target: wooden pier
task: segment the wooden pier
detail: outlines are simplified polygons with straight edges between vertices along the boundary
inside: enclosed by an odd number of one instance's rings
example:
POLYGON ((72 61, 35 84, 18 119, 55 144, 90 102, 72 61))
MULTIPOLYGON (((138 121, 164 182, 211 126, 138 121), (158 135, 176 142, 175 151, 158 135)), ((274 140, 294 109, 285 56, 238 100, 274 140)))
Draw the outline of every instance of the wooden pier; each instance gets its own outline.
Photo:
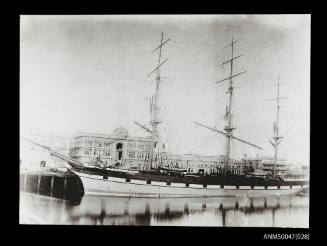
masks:
POLYGON ((70 200, 74 200, 83 197, 84 193, 83 185, 79 177, 74 174, 70 172, 56 172, 47 170, 45 171, 25 171, 20 173, 20 190, 24 191, 52 197, 70 200))

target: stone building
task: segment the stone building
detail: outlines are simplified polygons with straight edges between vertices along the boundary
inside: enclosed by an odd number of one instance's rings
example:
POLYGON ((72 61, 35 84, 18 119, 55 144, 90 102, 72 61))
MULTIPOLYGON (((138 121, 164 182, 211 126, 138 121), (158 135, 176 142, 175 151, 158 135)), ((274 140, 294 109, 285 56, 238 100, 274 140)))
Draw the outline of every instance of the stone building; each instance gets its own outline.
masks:
POLYGON ((126 168, 141 168, 141 165, 144 165, 144 160, 149 157, 149 152, 151 140, 149 137, 137 137, 129 136, 128 131, 124 128, 120 127, 111 132, 113 133, 108 135, 104 134, 79 132, 73 138, 70 144, 69 156, 85 164, 93 165, 97 165, 109 167, 119 167, 123 166, 126 168))
POLYGON ((256 158, 248 158, 246 154, 245 154, 243 159, 241 161, 243 162, 243 166, 244 170, 252 172, 255 169, 262 169, 262 163, 263 159, 258 157, 256 158))

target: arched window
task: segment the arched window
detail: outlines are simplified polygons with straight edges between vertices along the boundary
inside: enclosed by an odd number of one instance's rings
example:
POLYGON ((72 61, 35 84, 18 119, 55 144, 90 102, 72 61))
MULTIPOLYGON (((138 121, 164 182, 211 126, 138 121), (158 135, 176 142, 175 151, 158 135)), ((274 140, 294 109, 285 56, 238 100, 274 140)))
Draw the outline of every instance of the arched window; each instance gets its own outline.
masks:
POLYGON ((121 143, 117 143, 116 146, 116 150, 122 150, 123 144, 121 143))

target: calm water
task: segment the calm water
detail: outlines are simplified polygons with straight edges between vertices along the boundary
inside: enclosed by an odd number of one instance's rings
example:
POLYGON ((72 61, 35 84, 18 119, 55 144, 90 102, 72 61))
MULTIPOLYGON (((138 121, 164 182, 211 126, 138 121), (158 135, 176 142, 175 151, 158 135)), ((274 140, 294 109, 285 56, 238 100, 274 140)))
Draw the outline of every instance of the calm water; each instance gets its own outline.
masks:
POLYGON ((21 191, 20 200, 20 223, 74 224, 75 225, 143 225, 166 226, 221 226, 246 227, 297 227, 308 228, 309 224, 309 197, 290 196, 282 197, 266 197, 254 198, 238 197, 196 198, 175 198, 171 199, 163 198, 122 198, 104 197, 84 196, 81 201, 74 202, 21 191))

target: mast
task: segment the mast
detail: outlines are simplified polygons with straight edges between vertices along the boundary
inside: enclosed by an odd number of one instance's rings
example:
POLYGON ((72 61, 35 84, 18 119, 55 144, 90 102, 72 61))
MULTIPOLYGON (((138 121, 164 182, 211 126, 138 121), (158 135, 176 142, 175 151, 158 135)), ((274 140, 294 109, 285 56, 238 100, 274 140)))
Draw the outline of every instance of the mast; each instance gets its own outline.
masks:
POLYGON ((283 137, 279 136, 279 117, 280 103, 280 99, 282 99, 280 96, 280 86, 279 75, 278 73, 277 90, 277 97, 274 99, 272 100, 276 100, 277 104, 276 115, 276 120, 273 125, 274 136, 273 137, 273 143, 271 140, 270 142, 274 148, 274 161, 273 174, 273 178, 276 178, 276 170, 277 162, 278 150, 278 146, 281 141, 283 137))
POLYGON ((163 33, 162 31, 161 36, 160 45, 151 52, 151 54, 158 50, 159 51, 158 58, 158 64, 156 68, 152 70, 152 71, 148 76, 148 77, 155 72, 156 72, 156 76, 155 81, 156 83, 155 88, 155 92, 150 101, 150 113, 151 135, 151 140, 150 159, 146 168, 147 170, 151 170, 152 166, 153 168, 156 161, 155 158, 155 150, 159 141, 158 126, 161 122, 159 118, 159 105, 158 105, 160 93, 160 83, 162 79, 161 75, 160 74, 160 68, 168 59, 161 61, 162 57, 162 46, 167 43, 171 39, 167 39, 167 40, 163 42, 163 33))
POLYGON ((226 133, 227 131, 226 140, 226 152, 225 156, 224 175, 225 175, 227 170, 229 166, 230 154, 231 137, 233 134, 233 130, 235 129, 232 125, 232 119, 233 117, 232 112, 232 108, 233 88, 233 83, 232 79, 233 73, 233 63, 234 55, 233 51, 234 47, 234 42, 233 37, 232 35, 231 50, 230 70, 229 88, 227 92, 228 94, 229 92, 229 104, 227 108, 226 109, 226 113, 225 117, 227 121, 227 125, 225 128, 226 133))
POLYGON ((234 60, 242 56, 243 55, 240 55, 236 57, 234 57, 234 44, 239 41, 237 39, 235 42, 232 34, 232 42, 227 45, 223 48, 230 47, 231 47, 231 59, 227 61, 222 63, 221 65, 230 64, 230 76, 227 78, 216 83, 221 82, 228 80, 229 82, 229 87, 226 93, 228 93, 229 94, 228 105, 226 108, 225 120, 227 125, 225 126, 226 138, 225 160, 224 167, 224 174, 225 176, 229 166, 231 149, 231 140, 233 135, 233 131, 236 129, 233 125, 232 103, 233 101, 233 89, 234 91, 233 82, 233 78, 242 74, 246 72, 245 70, 244 72, 237 74, 233 74, 233 64, 234 60))
POLYGON ((231 145, 231 139, 234 139, 252 146, 257 148, 262 149, 262 148, 256 145, 249 143, 249 142, 236 137, 233 135, 233 131, 236 129, 233 125, 232 103, 233 101, 233 89, 234 91, 233 82, 233 78, 238 76, 246 72, 246 71, 241 72, 233 75, 233 61, 242 56, 243 55, 239 55, 234 58, 234 44, 240 40, 234 40, 232 35, 232 42, 222 48, 231 47, 231 59, 227 60, 220 65, 230 64, 230 72, 229 77, 216 82, 216 83, 220 83, 228 80, 229 84, 229 87, 226 93, 230 94, 229 95, 228 104, 225 115, 226 125, 224 129, 225 132, 216 129, 197 122, 193 122, 197 125, 204 127, 208 129, 219 133, 226 137, 225 155, 224 170, 224 177, 226 175, 230 161, 231 145))

